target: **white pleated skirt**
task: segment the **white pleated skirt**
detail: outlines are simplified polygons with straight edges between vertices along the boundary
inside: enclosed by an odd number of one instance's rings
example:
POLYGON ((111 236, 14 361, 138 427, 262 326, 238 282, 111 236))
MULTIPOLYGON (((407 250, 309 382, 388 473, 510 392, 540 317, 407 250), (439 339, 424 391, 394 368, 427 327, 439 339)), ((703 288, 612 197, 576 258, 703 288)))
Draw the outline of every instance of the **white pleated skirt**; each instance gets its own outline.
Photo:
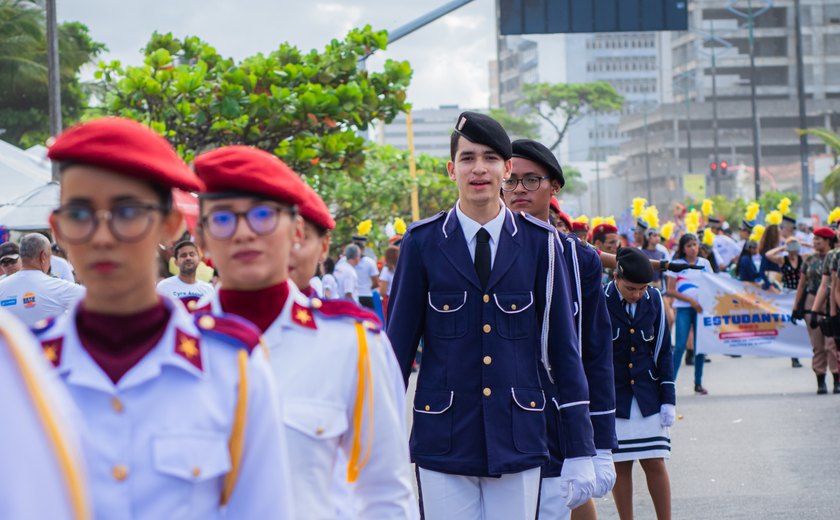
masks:
POLYGON ((670 458, 671 445, 669 429, 661 426, 659 413, 644 418, 635 398, 632 399, 630 414, 630 419, 616 418, 616 432, 618 440, 618 449, 613 451, 613 460, 618 462, 656 458, 670 458))

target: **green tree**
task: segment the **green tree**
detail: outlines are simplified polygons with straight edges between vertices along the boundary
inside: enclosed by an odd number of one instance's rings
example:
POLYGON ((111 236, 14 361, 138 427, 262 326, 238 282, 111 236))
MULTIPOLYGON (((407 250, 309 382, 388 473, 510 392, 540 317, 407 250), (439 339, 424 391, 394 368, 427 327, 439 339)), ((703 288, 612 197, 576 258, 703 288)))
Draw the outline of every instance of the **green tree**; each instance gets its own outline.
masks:
POLYGON ((837 158, 840 157, 840 135, 825 129, 808 129, 807 131, 799 130, 800 135, 805 134, 814 136, 820 139, 824 144, 830 148, 834 158, 835 164, 832 170, 823 181, 820 192, 821 198, 816 198, 817 202, 823 206, 826 211, 829 211, 840 204, 840 163, 837 158))
MULTIPOLYGON (((46 38, 46 25, 43 1, 21 0, 0 0, 0 127, 4 129, 3 139, 13 144, 24 147, 44 142, 49 136, 47 49, 46 38)), ((105 50, 105 45, 91 40, 87 26, 77 22, 67 22, 59 25, 59 43, 62 113, 64 124, 71 124, 79 118, 87 105, 88 96, 78 76, 80 69, 105 50)))
POLYGON ((601 81, 591 83, 569 84, 560 83, 556 84, 547 83, 527 84, 523 86, 523 97, 522 104, 544 121, 555 131, 554 139, 549 147, 553 151, 557 152, 570 126, 589 114, 613 112, 621 110, 624 105, 624 99, 609 83, 601 81))
POLYGON ((565 185, 562 189, 561 194, 575 195, 579 196, 586 192, 588 188, 587 184, 583 181, 581 172, 577 167, 569 165, 562 167, 565 181, 565 185))
POLYGON ((446 159, 423 155, 417 156, 417 178, 412 180, 408 166, 408 153, 389 146, 370 145, 366 152, 364 166, 348 174, 342 175, 332 173, 313 173, 305 178, 327 203, 336 221, 336 228, 333 234, 333 247, 336 252, 351 239, 359 222, 368 219, 373 220, 373 228, 369 236, 373 249, 381 253, 386 241, 384 227, 398 216, 408 223, 411 217, 410 194, 414 187, 418 186, 421 219, 451 207, 457 198, 457 191, 446 173, 446 159))
POLYGON ((527 139, 539 139, 539 124, 535 121, 531 115, 521 116, 510 115, 507 111, 500 109, 491 109, 489 115, 503 126, 512 139, 524 138, 527 139))
MULTIPOLYGON (((801 195, 794 192, 765 192, 760 196, 759 201, 762 211, 766 214, 774 210, 776 210, 779 203, 782 199, 788 197, 791 201, 791 208, 797 207, 799 202, 801 199, 801 195)), ((796 216, 792 212, 791 216, 796 216)))
POLYGON ((146 123, 166 137, 186 160, 208 149, 231 144, 251 145, 276 154, 301 175, 352 174, 363 167, 365 159, 365 139, 360 135, 372 121, 381 119, 388 123, 401 111, 406 111, 406 91, 412 72, 408 62, 385 61, 383 72, 371 72, 358 66, 359 60, 376 50, 385 49, 388 39, 386 31, 374 31, 368 27, 351 30, 344 40, 332 40, 322 52, 312 51, 305 53, 285 42, 269 54, 258 53, 239 62, 220 56, 212 46, 196 37, 177 39, 170 34, 155 33, 144 50, 145 62, 142 66, 124 66, 118 62, 102 63, 96 74, 105 93, 103 112, 127 117, 146 123))

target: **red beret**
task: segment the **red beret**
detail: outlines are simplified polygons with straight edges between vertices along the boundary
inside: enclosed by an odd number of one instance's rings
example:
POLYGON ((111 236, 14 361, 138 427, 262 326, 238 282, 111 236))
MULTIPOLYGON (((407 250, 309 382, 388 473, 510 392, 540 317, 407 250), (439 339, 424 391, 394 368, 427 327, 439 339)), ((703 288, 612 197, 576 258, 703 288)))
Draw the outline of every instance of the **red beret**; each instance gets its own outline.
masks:
POLYGON ((560 210, 558 214, 557 218, 565 222, 567 227, 571 230, 572 228, 571 218, 564 211, 560 210))
POLYGON ((238 146, 227 146, 199 155, 194 161, 193 166, 198 176, 205 184, 206 188, 203 193, 215 194, 236 193, 246 193, 258 195, 269 199, 294 205, 300 205, 304 202, 307 185, 294 171, 274 155, 256 148, 236 145, 238 146))
POLYGON ((602 223, 592 229, 592 235, 603 233, 603 234, 618 233, 617 227, 611 224, 607 223, 602 223))
POLYGON ((556 198, 552 196, 550 199, 550 207, 557 212, 561 212, 560 206, 559 203, 556 198))
POLYGON ((330 230, 335 229, 335 222, 326 205, 319 195, 310 187, 306 184, 305 196, 304 200, 299 206, 299 211, 302 218, 307 221, 323 229, 330 230))
POLYGON ((178 155, 169 142, 148 127, 129 119, 110 117, 95 120, 77 125, 59 135, 48 151, 48 158, 58 162, 71 161, 107 169, 116 173, 146 181, 165 188, 176 188, 186 191, 200 191, 204 186, 178 155))
POLYGON ((577 221, 572 221, 570 226, 572 231, 588 231, 589 225, 588 227, 588 223, 577 221))
POLYGON ((814 235, 826 239, 831 239, 836 236, 835 231, 828 227, 819 227, 814 230, 814 235))

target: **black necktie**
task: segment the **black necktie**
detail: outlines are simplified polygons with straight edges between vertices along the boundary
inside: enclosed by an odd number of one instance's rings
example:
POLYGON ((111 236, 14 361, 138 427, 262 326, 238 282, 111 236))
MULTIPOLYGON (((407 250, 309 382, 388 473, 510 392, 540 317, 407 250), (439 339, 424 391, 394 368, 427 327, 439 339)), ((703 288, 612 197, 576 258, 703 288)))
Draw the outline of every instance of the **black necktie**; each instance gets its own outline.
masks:
POLYGON ((629 319, 632 321, 633 317, 632 306, 632 304, 625 300, 622 300, 623 303, 625 308, 625 311, 629 319))
POLYGON ((475 252, 474 265, 483 289, 486 288, 490 276, 491 268, 491 254, 489 241, 490 237, 489 233, 485 228, 480 228, 476 235, 476 248, 475 252))

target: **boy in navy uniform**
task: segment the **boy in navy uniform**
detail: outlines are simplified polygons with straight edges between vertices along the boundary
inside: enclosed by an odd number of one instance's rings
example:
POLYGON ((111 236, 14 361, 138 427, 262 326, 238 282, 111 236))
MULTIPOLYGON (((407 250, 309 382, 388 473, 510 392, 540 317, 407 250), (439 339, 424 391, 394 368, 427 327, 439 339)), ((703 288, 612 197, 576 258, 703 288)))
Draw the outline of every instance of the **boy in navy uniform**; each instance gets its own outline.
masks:
POLYGON ((648 286, 654 274, 648 258, 636 248, 622 248, 617 255, 618 264, 613 281, 605 289, 610 316, 612 321, 616 400, 616 429, 619 447, 613 454, 616 465, 617 478, 613 493, 619 516, 623 519, 633 517, 632 464, 639 459, 646 476, 657 518, 671 518, 670 483, 664 459, 670 458, 670 438, 668 428, 673 425, 675 418, 675 391, 670 333, 659 291, 648 286))
MULTIPOLYGON (((590 414, 597 453, 593 461, 596 473, 596 489, 593 496, 599 498, 609 493, 615 481, 615 471, 611 453, 617 446, 615 434, 615 392, 613 384, 612 342, 609 333, 609 316, 600 282, 602 267, 597 251, 570 234, 559 233, 560 243, 571 284, 577 334, 590 394, 590 414)), ((508 207, 515 212, 523 211, 541 220, 547 220, 551 209, 557 203, 554 197, 566 183, 558 161, 548 148, 533 140, 522 139, 512 142, 512 176, 502 184, 503 197, 508 207)), ((543 467, 539 510, 542 518, 569 518, 570 511, 560 498, 559 479, 563 462, 563 440, 560 434, 558 408, 549 405, 546 409, 551 463, 543 467)), ((594 501, 590 500, 588 504, 575 510, 574 517, 596 517, 594 501)))
POLYGON ((541 466, 549 461, 544 411, 547 403, 538 366, 545 365, 550 385, 555 385, 567 454, 561 477, 568 506, 575 507, 588 500, 594 490, 595 475, 591 457, 595 454, 587 388, 574 329, 569 280, 554 229, 548 223, 524 214, 514 215, 499 199, 501 184, 511 173, 511 142, 500 124, 485 115, 469 112, 460 115, 451 142, 450 178, 458 184, 459 200, 453 209, 413 225, 404 236, 390 300, 388 332, 407 382, 419 341, 424 338, 424 356, 414 401, 414 424, 409 446, 416 465, 425 518, 533 519, 536 514, 541 466))

